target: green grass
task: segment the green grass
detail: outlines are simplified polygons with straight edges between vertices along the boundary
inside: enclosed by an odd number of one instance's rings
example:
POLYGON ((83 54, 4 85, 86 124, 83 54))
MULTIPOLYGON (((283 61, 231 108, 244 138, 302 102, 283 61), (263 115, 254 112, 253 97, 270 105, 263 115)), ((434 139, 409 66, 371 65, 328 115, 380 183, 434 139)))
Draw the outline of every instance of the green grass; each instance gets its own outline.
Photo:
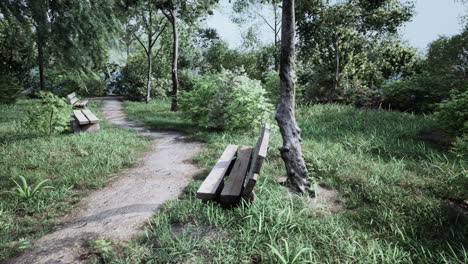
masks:
MULTIPOLYGON (((304 154, 310 173, 318 183, 333 187, 339 191, 341 200, 345 200, 345 209, 335 214, 310 209, 310 198, 293 194, 275 182, 275 178, 286 173, 277 148, 282 144, 277 126, 273 126, 268 158, 256 187, 257 200, 253 203, 227 210, 214 203, 204 204, 194 196, 201 181, 193 181, 179 200, 167 202, 150 221, 143 236, 127 244, 113 243, 119 250, 98 251, 106 263, 468 263, 467 243, 468 223, 466 216, 447 202, 467 200, 468 184, 466 162, 447 153, 438 151, 419 139, 418 132, 436 127, 432 117, 380 110, 364 110, 342 105, 313 105, 299 107, 297 116, 302 132, 304 154)), ((239 132, 211 133, 195 129, 192 124, 183 120, 181 114, 168 112, 169 102, 155 102, 148 105, 137 103, 126 103, 131 119, 142 120, 156 129, 178 129, 191 132, 195 138, 207 142, 207 150, 195 158, 202 167, 211 168, 228 143, 254 145, 259 132, 239 132)))
MULTIPOLYGON (((21 128, 19 124, 21 119, 25 114, 30 101, 24 100, 14 105, 0 105, 0 261, 32 246, 31 239, 38 237, 50 231, 53 226, 54 220, 72 210, 77 202, 89 191, 102 187, 108 182, 111 173, 132 165, 149 143, 149 141, 133 131, 114 128, 101 119, 101 131, 94 133, 84 133, 76 135, 69 132, 49 137, 36 134, 21 128), (33 187, 43 180, 49 179, 44 185, 54 187, 40 190, 37 194, 27 200, 5 192, 13 190, 16 186, 13 180, 21 184, 20 176, 27 180, 28 185, 33 187)), ((91 110, 99 116, 99 102, 91 101, 91 110)))

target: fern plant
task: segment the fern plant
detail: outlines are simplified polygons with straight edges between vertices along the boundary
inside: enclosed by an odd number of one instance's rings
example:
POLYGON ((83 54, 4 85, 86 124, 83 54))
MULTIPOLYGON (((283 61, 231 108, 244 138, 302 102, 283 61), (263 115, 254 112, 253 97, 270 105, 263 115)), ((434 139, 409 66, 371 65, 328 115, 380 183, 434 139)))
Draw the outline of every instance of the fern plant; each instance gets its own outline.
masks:
POLYGON ((49 180, 47 179, 40 182, 33 188, 32 186, 28 184, 27 180, 22 176, 19 176, 21 181, 21 184, 14 180, 13 181, 16 185, 17 186, 14 191, 7 191, 7 193, 9 193, 19 198, 27 200, 32 198, 42 189, 54 188, 50 186, 42 186, 49 180))
POLYGON ((290 264, 299 263, 299 257, 304 253, 310 249, 308 248, 303 248, 297 252, 295 250, 291 251, 287 242, 285 239, 281 239, 284 241, 285 247, 285 252, 281 252, 281 250, 280 249, 275 247, 270 244, 266 244, 271 248, 273 254, 277 256, 279 263, 286 264, 290 264))

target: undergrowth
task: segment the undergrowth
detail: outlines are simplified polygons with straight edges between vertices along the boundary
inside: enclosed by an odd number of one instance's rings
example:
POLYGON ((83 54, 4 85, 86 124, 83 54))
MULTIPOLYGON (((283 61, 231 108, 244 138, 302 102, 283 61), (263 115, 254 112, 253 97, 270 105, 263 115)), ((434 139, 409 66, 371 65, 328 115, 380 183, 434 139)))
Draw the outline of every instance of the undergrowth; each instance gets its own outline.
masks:
MULTIPOLYGON (((419 132, 437 126, 432 117, 382 110, 365 110, 343 105, 305 105, 299 107, 297 116, 302 132, 304 154, 310 173, 318 183, 337 189, 345 205, 344 210, 334 213, 311 208, 311 198, 294 194, 276 183, 276 179, 284 173, 284 165, 277 150, 281 143, 281 138, 277 127, 273 125, 269 153, 255 190, 257 198, 254 203, 227 210, 214 203, 204 204, 194 196, 201 180, 194 180, 180 199, 167 202, 154 216, 146 227, 144 235, 130 243, 112 244, 120 250, 108 251, 103 260, 108 263, 468 263, 466 243, 468 222, 466 216, 456 204, 467 200, 468 181, 465 161, 447 152, 442 152, 420 140, 419 132)), ((169 112, 169 103, 159 101, 150 104, 126 103, 130 118, 140 120, 157 129, 177 129, 189 132, 197 139, 207 142, 207 149, 195 158, 199 164, 207 169, 202 176, 207 174, 227 144, 254 145, 260 131, 246 131, 219 133, 196 130, 177 113, 169 112)))
MULTIPOLYGON (((111 173, 132 165, 149 142, 137 133, 129 130, 114 128, 101 118, 101 131, 94 133, 84 133, 75 135, 70 132, 49 136, 38 134, 23 128, 20 124, 30 104, 30 100, 24 100, 12 105, 0 105, 0 261, 9 257, 32 246, 31 240, 44 234, 51 230, 55 219, 72 210, 77 202, 89 191, 102 187, 108 182, 111 173), (34 190, 41 182, 46 181, 33 195, 15 195, 16 182, 21 183, 21 188, 34 190), (22 177, 26 180, 26 187, 23 183, 22 177)), ((92 101, 90 108, 95 114, 100 115, 98 107, 100 102, 92 101)))

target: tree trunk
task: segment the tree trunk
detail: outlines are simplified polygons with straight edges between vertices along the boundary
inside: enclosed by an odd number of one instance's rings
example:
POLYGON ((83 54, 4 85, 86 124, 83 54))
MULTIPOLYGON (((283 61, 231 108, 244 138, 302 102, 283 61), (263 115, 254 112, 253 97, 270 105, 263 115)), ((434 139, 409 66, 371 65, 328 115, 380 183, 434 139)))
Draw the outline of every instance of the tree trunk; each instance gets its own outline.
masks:
POLYGON ((38 58, 39 73, 40 83, 40 89, 41 91, 45 91, 45 65, 44 50, 45 42, 42 37, 40 32, 38 29, 37 34, 38 34, 37 38, 38 58))
POLYGON ((146 97, 146 104, 149 104, 151 97, 150 99, 151 86, 151 82, 152 64, 152 49, 150 45, 148 49, 147 60, 148 58, 147 67, 147 78, 146 97))
POLYGON ((277 111, 275 117, 278 123, 283 140, 283 146, 279 149, 286 168, 289 184, 295 190, 301 192, 305 192, 310 185, 308 173, 303 156, 301 146, 301 140, 300 131, 295 119, 295 26, 294 0, 283 0, 282 21, 281 49, 280 66, 280 74, 281 96, 277 111))
POLYGON ((331 96, 333 97, 337 90, 339 83, 340 64, 340 60, 338 36, 336 33, 335 38, 334 46, 335 50, 335 71, 333 85, 331 96))
POLYGON ((275 52, 274 57, 274 63, 275 71, 279 72, 279 60, 278 56, 279 52, 278 37, 278 23, 277 8, 276 3, 272 2, 274 13, 274 49, 275 47, 274 52, 275 52))
POLYGON ((173 38, 173 46, 172 67, 172 82, 173 86, 172 93, 172 98, 171 111, 177 111, 178 109, 178 95, 179 87, 178 89, 179 84, 178 79, 178 54, 179 42, 178 38, 177 21, 177 17, 178 15, 177 10, 173 10, 172 14, 172 18, 173 38))
POLYGON ((40 90, 46 90, 45 85, 46 80, 45 79, 46 63, 46 59, 45 50, 47 43, 47 36, 48 32, 47 25, 48 21, 47 16, 47 3, 44 1, 39 1, 30 1, 29 3, 32 10, 32 16, 36 29, 36 40, 38 55, 37 60, 39 71, 40 86, 40 90))
POLYGON ((146 98, 146 104, 149 104, 151 98, 150 94, 151 90, 151 83, 152 63, 152 32, 151 28, 152 24, 152 12, 151 5, 150 3, 149 16, 148 37, 147 58, 148 62, 147 63, 147 77, 146 98))

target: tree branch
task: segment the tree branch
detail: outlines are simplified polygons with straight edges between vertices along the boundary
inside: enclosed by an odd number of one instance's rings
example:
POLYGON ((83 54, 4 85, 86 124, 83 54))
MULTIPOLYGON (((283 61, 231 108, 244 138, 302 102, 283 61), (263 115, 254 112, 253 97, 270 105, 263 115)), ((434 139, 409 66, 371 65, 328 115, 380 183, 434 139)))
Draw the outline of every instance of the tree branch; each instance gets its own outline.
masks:
POLYGON ((156 37, 151 44, 151 47, 153 47, 153 46, 158 39, 164 31, 167 25, 166 23, 165 23, 162 29, 161 29, 156 37))
POLYGON ((257 13, 263 20, 270 28, 271 29, 275 32, 275 30, 273 26, 271 26, 271 25, 264 17, 264 16, 257 12, 257 13))
POLYGON ((139 37, 135 34, 134 35, 135 37, 141 46, 144 48, 146 55, 149 55, 149 53, 146 47, 142 42, 139 37))

